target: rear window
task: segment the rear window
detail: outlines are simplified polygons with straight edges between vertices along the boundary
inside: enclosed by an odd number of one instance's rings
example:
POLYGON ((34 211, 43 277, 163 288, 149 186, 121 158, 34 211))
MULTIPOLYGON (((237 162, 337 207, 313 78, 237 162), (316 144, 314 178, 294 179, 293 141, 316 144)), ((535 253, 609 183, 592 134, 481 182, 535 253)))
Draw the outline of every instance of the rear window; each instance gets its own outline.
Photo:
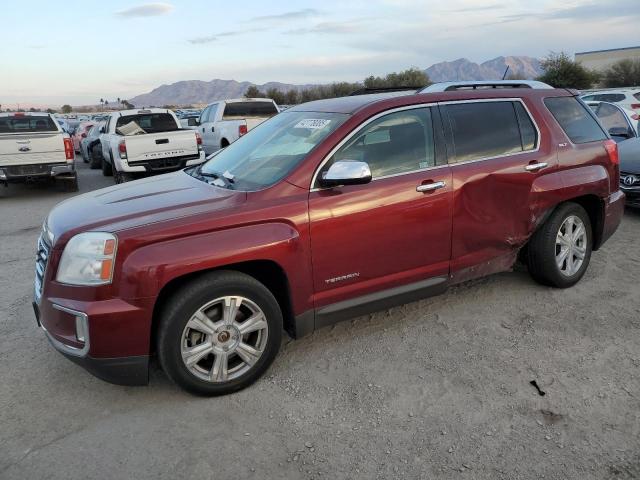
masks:
POLYGON ((118 118, 116 124, 116 133, 127 136, 149 133, 159 133, 177 130, 180 128, 171 114, 165 113, 152 113, 150 114, 140 114, 123 116, 118 118))
POLYGON ((586 107, 574 97, 553 97, 544 99, 544 103, 572 142, 578 144, 605 140, 607 137, 597 121, 586 107))
POLYGON ((599 94, 601 95, 597 95, 597 100, 601 101, 612 102, 617 102, 624 101, 625 99, 625 95, 623 94, 599 94))
POLYGON ((236 118, 259 117, 270 117, 278 113, 277 109, 274 103, 270 102, 233 102, 225 105, 223 116, 223 120, 236 118))
POLYGON ((34 116, 24 115, 26 116, 14 117, 0 117, 0 133, 15 133, 50 132, 57 132, 58 128, 53 119, 49 116, 34 116))
POLYGON ((449 122, 454 150, 454 158, 449 161, 456 162, 469 161, 495 157, 517 153, 535 148, 536 140, 536 132, 528 114, 519 102, 505 101, 498 102, 478 102, 454 104, 449 104, 444 108, 449 122))

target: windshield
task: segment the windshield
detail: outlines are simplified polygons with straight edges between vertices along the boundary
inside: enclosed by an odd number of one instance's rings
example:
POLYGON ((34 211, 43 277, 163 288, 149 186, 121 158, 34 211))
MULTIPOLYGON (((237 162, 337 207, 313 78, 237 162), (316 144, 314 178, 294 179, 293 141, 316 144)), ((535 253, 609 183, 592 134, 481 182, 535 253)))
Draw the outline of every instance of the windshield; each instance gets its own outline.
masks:
POLYGON ((262 189, 279 181, 306 157, 308 153, 348 118, 347 114, 308 112, 283 112, 260 125, 216 155, 199 169, 195 170, 196 175, 224 177, 222 180, 227 188, 250 191, 262 189))

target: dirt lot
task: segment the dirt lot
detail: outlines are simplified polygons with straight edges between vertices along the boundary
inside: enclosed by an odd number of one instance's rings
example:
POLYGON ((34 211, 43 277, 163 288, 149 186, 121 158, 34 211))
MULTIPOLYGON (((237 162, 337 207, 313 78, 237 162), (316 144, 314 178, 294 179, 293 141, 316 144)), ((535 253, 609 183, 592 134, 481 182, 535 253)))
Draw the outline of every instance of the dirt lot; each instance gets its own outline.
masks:
MULTIPOLYGON (((619 231, 603 250, 594 254, 587 275, 575 288, 562 291, 536 286, 524 271, 498 275, 454 288, 444 295, 336 325, 302 340, 287 342, 266 377, 247 390, 224 398, 202 399, 180 392, 155 367, 149 387, 124 388, 99 381, 55 352, 36 325, 31 308, 34 247, 44 216, 53 205, 71 195, 37 187, 13 186, 0 192, 0 479, 251 478, 307 478, 640 479, 640 212, 627 211, 619 231), (541 396, 530 383, 533 379, 547 395, 541 396)), ((80 165, 80 184, 83 191, 109 185, 112 181, 80 165)))

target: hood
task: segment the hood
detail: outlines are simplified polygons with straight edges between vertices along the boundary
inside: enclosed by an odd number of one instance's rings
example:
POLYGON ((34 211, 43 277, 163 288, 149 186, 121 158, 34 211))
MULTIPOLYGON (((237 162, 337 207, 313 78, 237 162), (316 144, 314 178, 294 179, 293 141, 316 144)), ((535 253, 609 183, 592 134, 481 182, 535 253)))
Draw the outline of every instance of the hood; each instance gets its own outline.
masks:
POLYGON ((202 213, 214 212, 235 207, 246 201, 246 193, 215 187, 190 176, 182 171, 172 173, 151 177, 106 188, 80 195, 59 204, 49 214, 47 225, 56 240, 68 233, 75 234, 81 231, 94 230, 114 232, 144 225, 202 213))
POLYGON ((640 174, 640 138, 632 138, 618 143, 618 148, 620 163, 620 171, 627 173, 640 174))

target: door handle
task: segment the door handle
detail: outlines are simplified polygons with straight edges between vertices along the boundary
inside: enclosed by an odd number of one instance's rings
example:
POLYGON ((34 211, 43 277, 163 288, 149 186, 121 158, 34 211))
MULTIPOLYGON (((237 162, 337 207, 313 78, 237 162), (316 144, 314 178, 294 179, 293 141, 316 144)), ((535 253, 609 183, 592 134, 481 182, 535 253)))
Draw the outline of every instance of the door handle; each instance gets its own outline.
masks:
POLYGON ((529 172, 535 172, 545 168, 549 165, 545 162, 540 162, 542 163, 535 163, 529 164, 525 166, 525 170, 529 172))
POLYGON ((427 192, 431 192, 441 188, 444 188, 447 184, 443 181, 438 181, 436 182, 418 185, 415 191, 424 193, 427 192))
POLYGON ((213 126, 212 125, 211 130, 212 133, 215 132, 215 127, 213 126))

